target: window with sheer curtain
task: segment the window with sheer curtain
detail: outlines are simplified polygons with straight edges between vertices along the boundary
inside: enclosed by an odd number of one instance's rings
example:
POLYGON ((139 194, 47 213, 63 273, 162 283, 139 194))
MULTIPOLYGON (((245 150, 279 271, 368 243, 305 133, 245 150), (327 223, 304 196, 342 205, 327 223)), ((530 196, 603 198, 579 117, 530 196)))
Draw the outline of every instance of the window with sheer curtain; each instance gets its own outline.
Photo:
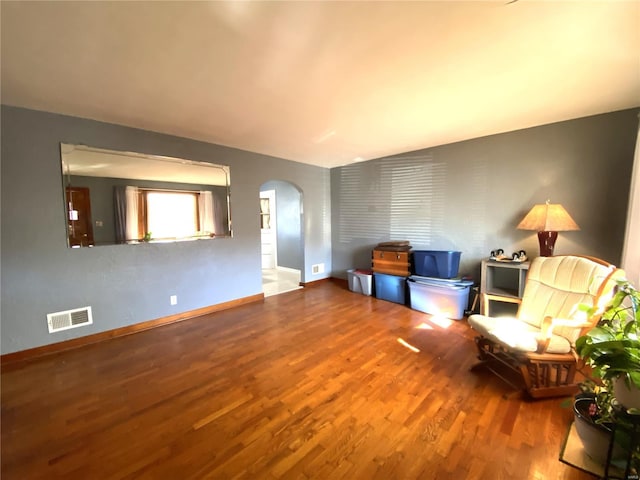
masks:
POLYGON ((181 238, 194 236, 199 232, 198 194, 194 193, 148 191, 145 196, 146 212, 146 232, 153 238, 159 239, 168 238, 181 238))
POLYGON ((157 240, 213 236, 219 232, 224 232, 221 223, 222 214, 219 205, 211 191, 178 191, 140 188, 132 186, 114 188, 116 233, 119 243, 133 243, 143 240, 157 240))

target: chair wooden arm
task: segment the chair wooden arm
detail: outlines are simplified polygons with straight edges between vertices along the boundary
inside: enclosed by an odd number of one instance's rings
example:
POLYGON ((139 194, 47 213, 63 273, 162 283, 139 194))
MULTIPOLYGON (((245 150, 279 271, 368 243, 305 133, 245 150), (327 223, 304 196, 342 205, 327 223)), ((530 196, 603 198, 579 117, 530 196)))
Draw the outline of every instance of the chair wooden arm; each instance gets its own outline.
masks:
POLYGON ((493 300, 502 302, 506 302, 518 304, 521 304, 522 300, 521 298, 509 296, 505 296, 497 294, 482 293, 481 295, 483 303, 483 314, 486 316, 490 316, 489 309, 490 301, 493 300))
POLYGON ((572 353, 542 353, 526 352, 526 356, 529 360, 542 362, 545 361, 558 362, 562 361, 569 362, 575 362, 577 357, 572 353))
POLYGON ((583 329, 593 326, 592 322, 574 320, 570 319, 553 318, 550 316, 546 316, 543 320, 540 327, 541 333, 541 337, 537 339, 537 348, 536 353, 541 354, 545 354, 553 334, 553 328, 562 326, 583 329))
POLYGON ((563 319, 553 318, 552 321, 553 327, 560 326, 566 326, 576 328, 581 328, 590 327, 594 325, 594 323, 590 321, 580 321, 568 319, 563 319))

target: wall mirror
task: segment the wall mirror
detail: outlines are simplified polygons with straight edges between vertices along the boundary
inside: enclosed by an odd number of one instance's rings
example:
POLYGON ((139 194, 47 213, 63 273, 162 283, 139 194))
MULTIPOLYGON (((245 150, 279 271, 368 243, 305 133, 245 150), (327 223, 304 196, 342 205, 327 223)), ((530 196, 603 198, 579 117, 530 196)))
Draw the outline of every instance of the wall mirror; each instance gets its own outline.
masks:
POLYGON ((232 236, 230 209, 230 168, 226 166, 177 158, 110 150, 81 145, 60 143, 68 246, 74 248, 121 244, 136 244, 150 242, 168 242, 223 238, 232 236))

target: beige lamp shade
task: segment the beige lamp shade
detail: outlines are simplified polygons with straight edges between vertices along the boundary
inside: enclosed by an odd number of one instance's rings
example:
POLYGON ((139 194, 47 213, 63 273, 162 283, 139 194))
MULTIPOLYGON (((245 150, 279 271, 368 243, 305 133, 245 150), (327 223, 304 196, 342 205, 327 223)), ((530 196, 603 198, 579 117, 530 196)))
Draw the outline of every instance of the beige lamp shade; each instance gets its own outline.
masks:
POLYGON ((518 225, 517 229, 540 231, 555 231, 553 232, 579 230, 579 227, 561 204, 552 204, 548 203, 535 205, 518 225))

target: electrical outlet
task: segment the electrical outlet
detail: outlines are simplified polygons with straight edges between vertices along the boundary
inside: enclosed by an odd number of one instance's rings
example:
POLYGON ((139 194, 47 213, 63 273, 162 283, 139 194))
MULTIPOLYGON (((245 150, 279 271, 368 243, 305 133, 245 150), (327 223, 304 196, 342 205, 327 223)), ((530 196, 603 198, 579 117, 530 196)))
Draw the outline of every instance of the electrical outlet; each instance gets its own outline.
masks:
POLYGON ((170 305, 177 305, 177 295, 171 295, 170 298, 170 305))
POLYGON ((324 273, 324 263, 322 263, 318 264, 312 265, 312 274, 314 275, 324 273))

